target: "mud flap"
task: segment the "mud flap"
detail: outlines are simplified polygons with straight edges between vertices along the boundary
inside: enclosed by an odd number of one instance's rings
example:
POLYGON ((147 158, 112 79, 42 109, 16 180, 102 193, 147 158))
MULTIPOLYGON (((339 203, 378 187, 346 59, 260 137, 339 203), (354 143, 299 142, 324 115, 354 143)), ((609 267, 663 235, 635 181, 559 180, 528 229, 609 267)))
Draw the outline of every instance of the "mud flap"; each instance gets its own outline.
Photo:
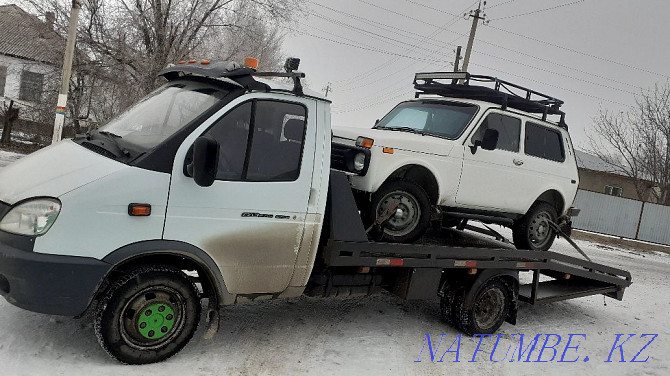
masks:
POLYGON ((203 337, 206 341, 212 339, 219 329, 220 317, 219 309, 217 301, 215 298, 210 298, 209 301, 207 313, 206 321, 208 325, 207 329, 203 337))

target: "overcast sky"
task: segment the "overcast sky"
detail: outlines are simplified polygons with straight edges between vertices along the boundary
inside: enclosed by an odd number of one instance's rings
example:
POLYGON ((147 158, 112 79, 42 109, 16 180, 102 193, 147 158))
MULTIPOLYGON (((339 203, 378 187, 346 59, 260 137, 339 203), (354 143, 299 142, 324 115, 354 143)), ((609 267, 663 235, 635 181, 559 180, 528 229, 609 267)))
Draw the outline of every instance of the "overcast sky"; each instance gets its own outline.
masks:
MULTIPOLYGON (((670 76, 670 50, 668 40, 670 36, 670 2, 658 0, 489 0, 485 12, 490 22, 488 26, 479 25, 469 70, 473 74, 492 75, 564 100, 568 123, 575 145, 582 148, 588 144, 585 132, 601 107, 621 112, 634 102, 634 94, 657 83, 665 83, 670 76)), ((456 45, 463 45, 463 55, 472 21, 461 16, 478 5, 472 0, 306 0, 308 14, 285 38, 285 53, 302 59, 301 70, 306 72, 311 90, 322 91, 330 81, 334 124, 370 127, 399 101, 413 97, 412 79, 415 72, 451 70, 456 45)))

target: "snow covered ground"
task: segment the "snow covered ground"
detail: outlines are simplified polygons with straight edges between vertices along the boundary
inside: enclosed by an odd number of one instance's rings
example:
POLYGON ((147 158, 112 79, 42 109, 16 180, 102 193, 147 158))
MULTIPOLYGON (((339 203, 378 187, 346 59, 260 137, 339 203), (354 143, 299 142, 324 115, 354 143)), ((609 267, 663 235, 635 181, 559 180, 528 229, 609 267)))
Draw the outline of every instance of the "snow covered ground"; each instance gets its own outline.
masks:
MULTIPOLYGON (((211 340, 203 340, 203 326, 181 353, 163 363, 145 366, 124 366, 111 359, 97 344, 90 317, 76 319, 38 314, 22 310, 0 299, 0 375, 145 375, 149 374, 176 375, 315 375, 326 374, 359 375, 444 375, 448 374, 507 375, 567 374, 580 375, 669 375, 670 369, 670 254, 650 253, 577 241, 594 261, 631 271, 634 284, 627 289, 623 302, 596 296, 539 306, 521 305, 516 326, 505 323, 500 330, 501 337, 494 353, 495 336, 483 340, 474 362, 470 362, 480 340, 462 336, 458 363, 455 353, 447 353, 443 362, 437 362, 460 333, 439 320, 437 301, 407 302, 388 294, 367 298, 345 300, 308 298, 255 303, 225 308, 222 313, 221 331, 211 340), (529 362, 521 362, 509 360, 519 338, 518 334, 525 334, 524 349, 536 334, 554 334, 562 337, 553 362, 536 362, 546 336, 542 336, 529 362), (626 362, 620 363, 620 350, 611 351, 618 334, 627 334, 618 341, 622 342, 631 334, 637 334, 622 346, 626 362), (560 363, 570 334, 574 335, 570 346, 580 345, 578 350, 568 349, 563 360, 580 359, 575 363, 560 363), (645 334, 659 335, 637 357, 638 362, 650 358, 644 363, 630 363, 632 359, 653 336, 640 337, 645 334), (438 357, 431 363, 429 349, 424 347, 427 333, 438 357), (493 351, 493 360, 507 359, 496 364, 489 359, 493 351), (438 346, 441 334, 445 334, 442 345, 438 346), (612 362, 605 362, 612 353, 612 362)), ((579 257, 577 253, 563 240, 558 240, 553 250, 579 257)), ((18 157, 9 153, 0 152, 0 166, 18 157)), ((551 360, 553 350, 547 349, 540 360, 551 360)), ((556 336, 550 336, 549 347, 558 340, 556 336)))
MULTIPOLYGON (((389 295, 347 300, 303 298, 286 301, 273 301, 226 308, 223 312, 222 328, 212 341, 202 339, 202 328, 182 352, 164 363, 145 366, 124 366, 109 358, 97 344, 89 316, 78 320, 26 312, 0 299, 0 365, 3 375, 144 375, 155 373, 166 375, 202 375, 383 374, 435 375, 476 373, 480 375, 595 374, 620 375, 668 375, 670 365, 670 256, 603 247, 595 243, 578 242, 595 261, 629 270, 633 276, 633 285, 627 289, 622 302, 597 296, 533 307, 525 304, 520 307, 517 325, 504 324, 500 331, 502 336, 493 360, 501 360, 509 347, 515 348, 519 333, 526 336, 524 347, 537 334, 559 334, 562 339, 554 362, 540 363, 535 361, 545 337, 541 339, 530 362, 509 362, 511 353, 504 362, 494 363, 488 360, 495 341, 485 338, 475 363, 471 362, 478 340, 462 337, 459 363, 453 363, 456 354, 447 353, 442 363, 431 361, 427 347, 421 354, 426 334, 430 334, 435 349, 441 334, 446 334, 437 355, 438 360, 459 333, 443 323, 437 317, 438 301, 408 302, 389 295), (622 346, 626 363, 620 363, 619 349, 613 352, 611 363, 606 362, 617 334, 638 334, 622 346), (584 334, 573 338, 571 345, 579 344, 579 350, 569 350, 563 360, 580 359, 575 363, 558 363, 570 334, 584 334), (642 334, 658 334, 657 338, 640 354, 637 360, 649 358, 645 364, 629 362, 652 336, 640 338, 642 334)), ((556 249, 571 254, 575 253, 565 241, 558 241, 556 249)), ((541 360, 551 360, 552 350, 546 350, 541 360)), ((558 338, 552 337, 549 346, 558 338)))
POLYGON ((0 150, 0 168, 5 166, 14 161, 17 160, 23 156, 22 154, 19 154, 2 150, 0 150))

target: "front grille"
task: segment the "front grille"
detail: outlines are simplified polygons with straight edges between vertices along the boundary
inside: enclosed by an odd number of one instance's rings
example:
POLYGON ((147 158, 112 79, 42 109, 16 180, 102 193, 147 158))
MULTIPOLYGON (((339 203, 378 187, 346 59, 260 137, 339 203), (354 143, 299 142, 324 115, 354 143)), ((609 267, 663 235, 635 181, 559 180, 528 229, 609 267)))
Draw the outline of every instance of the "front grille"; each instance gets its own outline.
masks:
POLYGON ((355 146, 351 146, 337 143, 332 143, 331 148, 331 168, 346 172, 354 173, 358 175, 364 176, 367 172, 370 160, 370 150, 355 146), (354 158, 358 153, 362 153, 366 155, 365 162, 365 168, 361 171, 356 171, 354 168, 354 158))

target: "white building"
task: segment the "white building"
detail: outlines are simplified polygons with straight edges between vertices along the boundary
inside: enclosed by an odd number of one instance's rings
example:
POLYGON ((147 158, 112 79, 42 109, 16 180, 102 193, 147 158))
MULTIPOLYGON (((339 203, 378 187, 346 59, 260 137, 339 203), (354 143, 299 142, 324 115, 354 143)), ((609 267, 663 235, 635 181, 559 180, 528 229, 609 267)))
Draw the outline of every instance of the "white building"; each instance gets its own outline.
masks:
POLYGON ((0 6, 0 102, 13 100, 20 105, 29 106, 37 104, 45 100, 45 86, 58 80, 64 51, 65 39, 53 30, 53 14, 47 14, 45 18, 48 22, 43 22, 37 17, 26 12, 14 4, 0 6))

